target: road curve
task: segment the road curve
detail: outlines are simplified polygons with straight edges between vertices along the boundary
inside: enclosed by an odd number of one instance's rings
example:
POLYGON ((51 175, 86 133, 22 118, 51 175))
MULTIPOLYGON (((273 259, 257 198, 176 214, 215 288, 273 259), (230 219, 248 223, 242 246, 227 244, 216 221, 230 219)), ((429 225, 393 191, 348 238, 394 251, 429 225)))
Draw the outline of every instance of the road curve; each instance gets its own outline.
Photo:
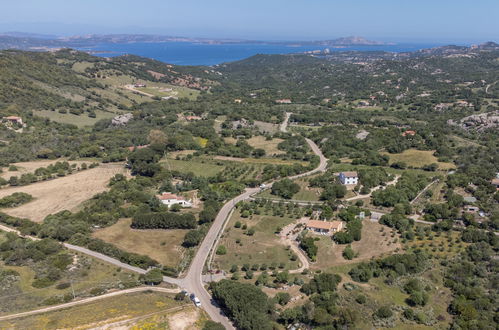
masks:
MULTIPOLYGON (((208 292, 205 288, 202 281, 202 275, 205 264, 210 254, 210 251, 215 248, 214 244, 223 227, 225 222, 231 211, 238 202, 250 199, 252 195, 261 190, 258 188, 247 188, 242 194, 232 199, 223 205, 198 250, 193 260, 186 276, 182 281, 181 285, 189 291, 195 294, 200 300, 204 309, 214 321, 222 323, 226 329, 234 329, 232 324, 213 300, 208 292)), ((290 179, 294 179, 325 171, 327 166, 327 160, 322 153, 318 146, 311 139, 306 139, 313 152, 319 157, 320 161, 318 166, 314 169, 304 173, 289 177, 290 179)), ((273 181, 266 186, 269 188, 273 185, 273 181)), ((289 115, 287 115, 285 120, 289 119, 289 115)))

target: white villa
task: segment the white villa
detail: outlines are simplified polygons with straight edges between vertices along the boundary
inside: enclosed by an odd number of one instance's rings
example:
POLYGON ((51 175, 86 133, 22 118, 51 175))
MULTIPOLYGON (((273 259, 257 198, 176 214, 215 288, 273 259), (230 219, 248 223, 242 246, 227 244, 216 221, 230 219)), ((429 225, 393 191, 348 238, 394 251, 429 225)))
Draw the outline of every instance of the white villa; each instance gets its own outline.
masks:
POLYGON ((183 197, 171 193, 165 192, 164 193, 158 196, 157 196, 160 201, 169 208, 173 205, 177 204, 183 207, 189 208, 193 206, 193 205, 191 200, 187 200, 183 197))
POLYGON ((345 185, 354 185, 358 184, 358 176, 357 172, 353 171, 349 171, 351 172, 341 172, 339 175, 340 182, 345 185))

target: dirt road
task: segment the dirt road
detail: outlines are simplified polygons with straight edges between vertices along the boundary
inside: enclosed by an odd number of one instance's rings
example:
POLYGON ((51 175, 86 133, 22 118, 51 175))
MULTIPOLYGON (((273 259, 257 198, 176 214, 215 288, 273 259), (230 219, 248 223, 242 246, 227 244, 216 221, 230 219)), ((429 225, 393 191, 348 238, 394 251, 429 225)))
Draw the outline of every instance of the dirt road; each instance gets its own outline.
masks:
POLYGON ((103 299, 117 296, 125 294, 140 292, 149 291, 153 291, 169 293, 175 293, 179 292, 178 290, 158 287, 137 287, 139 288, 134 288, 117 291, 93 297, 83 299, 63 304, 52 306, 47 307, 36 310, 2 316, 0 316, 0 321, 2 321, 27 316, 44 313, 67 308, 75 306, 92 302, 103 299))

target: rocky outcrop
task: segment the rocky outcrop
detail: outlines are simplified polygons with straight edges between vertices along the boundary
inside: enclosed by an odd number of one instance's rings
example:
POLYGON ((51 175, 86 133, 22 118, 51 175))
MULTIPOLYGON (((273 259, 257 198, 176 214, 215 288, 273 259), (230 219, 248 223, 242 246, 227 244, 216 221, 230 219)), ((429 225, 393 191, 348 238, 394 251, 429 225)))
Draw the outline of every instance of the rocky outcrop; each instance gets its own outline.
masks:
POLYGON ((464 129, 468 130, 472 129, 477 130, 483 130, 491 128, 499 127, 499 110, 495 110, 495 111, 473 115, 468 116, 463 118, 458 122, 452 121, 454 120, 449 120, 448 123, 450 125, 458 126, 464 129))
POLYGON ((125 113, 127 114, 119 115, 117 116, 112 119, 111 124, 113 126, 126 126, 127 123, 132 119, 133 119, 133 114, 129 113, 125 113))

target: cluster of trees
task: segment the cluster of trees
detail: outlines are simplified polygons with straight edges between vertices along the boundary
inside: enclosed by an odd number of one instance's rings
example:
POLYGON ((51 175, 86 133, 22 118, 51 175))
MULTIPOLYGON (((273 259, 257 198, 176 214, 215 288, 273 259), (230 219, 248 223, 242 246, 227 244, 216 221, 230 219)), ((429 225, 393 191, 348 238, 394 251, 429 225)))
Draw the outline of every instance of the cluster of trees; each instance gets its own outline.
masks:
POLYGON ((273 307, 266 294, 259 288, 250 284, 245 284, 229 280, 224 280, 217 282, 211 282, 210 287, 214 299, 225 311, 229 318, 233 320, 237 328, 245 330, 262 329, 270 330, 272 327, 270 317, 270 313, 273 307))
POLYGON ((0 257, 6 265, 21 266, 26 266, 34 264, 38 266, 33 268, 36 273, 35 280, 30 284, 37 288, 41 288, 49 286, 53 284, 62 277, 67 266, 73 262, 72 258, 57 241, 50 239, 44 239, 37 241, 32 241, 28 239, 23 239, 14 234, 7 234, 6 237, 8 239, 0 244, 0 257))
POLYGON ((364 210, 358 207, 354 206, 349 206, 349 207, 339 212, 338 216, 341 220, 346 222, 346 230, 338 232, 333 235, 333 239, 336 243, 341 244, 349 244, 354 241, 358 241, 361 239, 362 231, 362 220, 359 216, 362 211, 367 216, 371 215, 369 210, 364 210))
POLYGON ((477 328, 484 329, 497 327, 497 298, 494 287, 494 282, 496 275, 494 256, 498 240, 496 236, 491 232, 487 233, 482 231, 479 235, 477 230, 466 233, 466 239, 463 232, 463 240, 476 242, 468 246, 458 257, 453 260, 447 260, 441 261, 442 265, 447 266, 444 284, 452 290, 453 295, 453 299, 448 308, 449 312, 454 316, 453 323, 453 327, 458 328, 477 328), (483 234, 483 240, 478 237, 483 234))
POLYGON ((422 272, 428 265, 429 257, 422 252, 413 252, 415 253, 397 254, 381 259, 371 261, 367 263, 363 262, 350 269, 349 274, 354 281, 361 282, 368 282, 373 277, 385 276, 387 279, 392 280, 400 276, 410 274, 416 274, 422 272))
POLYGON ((360 169, 358 172, 359 178, 362 185, 363 186, 360 193, 365 194, 369 193, 371 189, 377 186, 382 185, 391 180, 394 177, 388 173, 384 168, 373 168, 369 169, 360 169))
POLYGON ((300 190, 300 186, 296 183, 289 179, 286 178, 284 179, 276 182, 272 185, 271 192, 274 195, 276 195, 286 199, 290 199, 292 198, 294 194, 298 193, 300 190))
POLYGON ((417 195, 429 182, 428 178, 423 175, 410 172, 404 172, 401 176, 396 185, 389 186, 382 190, 378 190, 372 193, 373 205, 379 206, 392 207, 400 203, 407 203, 414 199, 417 195))
POLYGON ((313 237, 307 236, 309 237, 302 237, 300 240, 300 248, 304 250, 309 258, 313 261, 315 261, 317 257, 318 250, 318 246, 316 245, 315 244, 315 240, 313 237))
POLYGON ((29 202, 34 198, 29 194, 21 192, 17 192, 10 195, 4 197, 0 199, 0 208, 9 207, 15 207, 29 202))
POLYGON ((46 167, 42 167, 38 168, 32 173, 25 173, 20 176, 11 176, 8 181, 0 177, 0 186, 8 184, 11 186, 22 186, 30 184, 35 182, 47 180, 52 179, 56 177, 62 177, 72 173, 76 170, 76 171, 85 170, 89 168, 94 168, 98 166, 98 163, 94 162, 89 165, 83 162, 79 168, 76 163, 70 164, 66 161, 63 162, 57 162, 46 167))
POLYGON ((324 189, 321 194, 320 199, 332 202, 336 200, 345 196, 347 192, 346 187, 339 182, 339 178, 331 171, 328 171, 327 173, 320 175, 310 179, 309 184, 312 187, 319 187, 324 189))
POLYGON ((131 227, 135 229, 192 229, 196 228, 197 221, 194 215, 190 213, 180 214, 175 213, 171 212, 160 212, 142 213, 138 212, 132 219, 131 227))

